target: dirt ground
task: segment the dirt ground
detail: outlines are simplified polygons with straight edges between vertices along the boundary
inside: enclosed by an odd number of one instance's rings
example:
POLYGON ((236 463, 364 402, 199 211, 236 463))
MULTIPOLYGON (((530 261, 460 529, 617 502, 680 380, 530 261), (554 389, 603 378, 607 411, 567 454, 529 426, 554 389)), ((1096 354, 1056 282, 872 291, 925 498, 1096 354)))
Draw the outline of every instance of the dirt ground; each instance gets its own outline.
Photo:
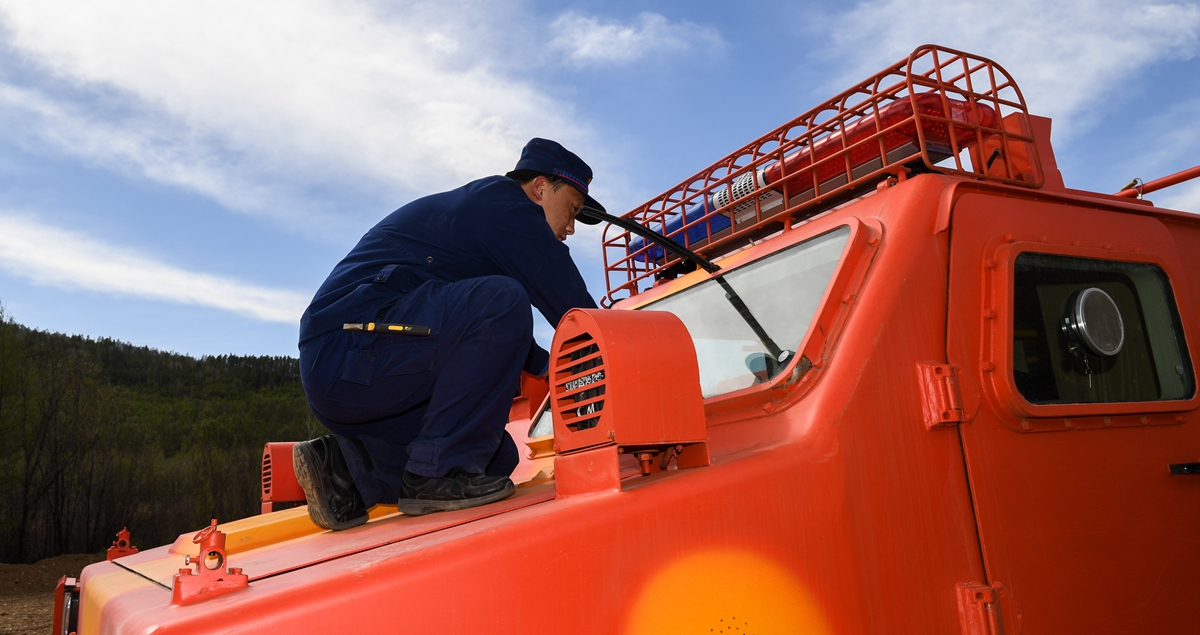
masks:
POLYGON ((87 565, 105 559, 101 553, 80 555, 65 555, 40 561, 32 565, 18 564, 0 564, 0 635, 47 635, 51 629, 55 586, 63 575, 78 577, 81 570, 87 565))

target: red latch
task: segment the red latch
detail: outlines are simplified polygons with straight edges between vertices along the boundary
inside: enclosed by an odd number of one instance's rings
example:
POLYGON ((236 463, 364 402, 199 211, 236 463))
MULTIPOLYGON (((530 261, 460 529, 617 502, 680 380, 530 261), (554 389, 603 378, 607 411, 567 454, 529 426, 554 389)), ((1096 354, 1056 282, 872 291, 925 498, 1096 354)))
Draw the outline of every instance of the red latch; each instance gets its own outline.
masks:
POLYGON ((921 387, 923 407, 927 429, 953 426, 963 421, 963 406, 956 372, 953 366, 944 364, 917 363, 921 387))
POLYGON ((233 568, 225 569, 226 560, 225 545, 226 535, 217 529, 218 523, 216 519, 212 519, 210 526, 203 529, 193 537, 192 542, 200 545, 199 555, 195 557, 189 556, 185 557, 186 568, 181 568, 173 578, 173 605, 189 605, 219 596, 246 587, 248 583, 248 576, 242 573, 242 568, 233 568), (196 565, 195 571, 190 567, 196 565))
POLYGON ((126 527, 117 533, 117 540, 115 540, 107 551, 107 561, 111 561, 117 558, 137 553, 138 549, 130 544, 130 534, 126 527))
POLYGON ((1000 582, 989 586, 982 583, 959 583, 957 587, 957 597, 962 635, 1018 635, 1023 631, 1022 614, 1015 599, 1000 582))

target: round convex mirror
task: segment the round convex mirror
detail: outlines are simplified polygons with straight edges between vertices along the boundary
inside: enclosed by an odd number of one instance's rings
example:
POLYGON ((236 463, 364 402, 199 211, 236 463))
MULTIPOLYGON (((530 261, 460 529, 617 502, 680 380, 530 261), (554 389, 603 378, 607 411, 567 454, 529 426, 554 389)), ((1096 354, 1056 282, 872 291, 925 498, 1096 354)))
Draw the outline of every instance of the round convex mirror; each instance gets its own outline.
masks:
POLYGON ((1075 293, 1069 298, 1065 320, 1065 329, 1071 337, 1081 344, 1092 354, 1107 357, 1116 356, 1120 351, 1124 342, 1124 328, 1121 313, 1115 301, 1104 291, 1094 286, 1075 293))

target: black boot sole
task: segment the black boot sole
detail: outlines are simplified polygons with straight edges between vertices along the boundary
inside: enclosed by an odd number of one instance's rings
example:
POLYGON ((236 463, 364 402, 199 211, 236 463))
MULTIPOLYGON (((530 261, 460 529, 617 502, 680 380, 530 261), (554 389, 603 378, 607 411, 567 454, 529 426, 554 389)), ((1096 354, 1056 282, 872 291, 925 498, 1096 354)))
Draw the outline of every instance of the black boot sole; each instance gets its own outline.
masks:
POLYGON ((312 446, 306 443, 298 443, 293 448, 293 465, 297 480, 306 494, 309 515, 314 524, 325 529, 339 531, 365 524, 370 516, 366 513, 346 521, 338 521, 335 516, 331 507, 325 502, 328 498, 328 493, 333 491, 333 483, 325 472, 317 468, 320 464, 320 458, 312 446))
POLYGON ((515 491, 515 485, 509 482, 504 488, 493 493, 477 497, 461 499, 447 500, 413 499, 399 499, 398 504, 399 510, 406 515, 413 516, 418 516, 440 511, 452 511, 474 507, 502 500, 512 495, 515 491))

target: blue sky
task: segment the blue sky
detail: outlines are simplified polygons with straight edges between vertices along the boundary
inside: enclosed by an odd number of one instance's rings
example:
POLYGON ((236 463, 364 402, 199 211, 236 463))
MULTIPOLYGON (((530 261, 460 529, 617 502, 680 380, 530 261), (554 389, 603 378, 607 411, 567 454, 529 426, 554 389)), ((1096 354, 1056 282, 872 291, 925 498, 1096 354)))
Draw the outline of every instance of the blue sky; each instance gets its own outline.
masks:
MULTIPOLYGON (((1054 147, 1068 187, 1112 192, 1135 176, 1148 180, 1200 164, 1200 4, 1094 0, 979 2, 952 0, 844 2, 378 2, 290 0, 184 2, 0 0, 0 244, 0 300, 11 317, 34 328, 121 340, 191 354, 296 355, 297 318, 330 269, 377 219, 414 198, 508 170, 532 135, 558 139, 590 163, 596 174, 592 192, 613 212, 624 212, 927 42, 989 56, 1016 77, 1033 112, 1054 118, 1054 147)), ((603 292, 598 229, 584 228, 567 242, 594 296, 603 292)), ((1157 205, 1200 212, 1200 184, 1192 183, 1149 196, 1157 205)), ((548 344, 550 329, 542 323, 538 339, 548 344)))

